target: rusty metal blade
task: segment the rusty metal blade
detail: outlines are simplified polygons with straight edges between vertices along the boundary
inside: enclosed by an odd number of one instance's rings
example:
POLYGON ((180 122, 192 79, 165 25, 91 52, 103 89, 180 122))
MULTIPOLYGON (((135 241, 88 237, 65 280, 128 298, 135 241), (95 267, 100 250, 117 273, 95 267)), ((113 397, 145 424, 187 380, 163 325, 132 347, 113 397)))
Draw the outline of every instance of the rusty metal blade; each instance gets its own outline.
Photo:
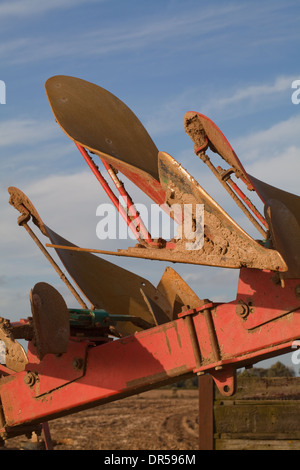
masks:
MULTIPOLYGON (((160 181, 166 192, 166 203, 171 209, 174 205, 181 207, 184 214, 184 205, 192 206, 194 210, 198 203, 204 206, 204 245, 198 249, 187 249, 187 243, 191 242, 184 237, 176 241, 174 249, 145 247, 138 246, 116 252, 93 249, 65 247, 66 251, 76 251, 84 253, 91 252, 119 256, 192 264, 238 269, 244 267, 284 272, 287 271, 287 266, 280 253, 276 250, 267 248, 250 237, 206 192, 171 156, 164 152, 159 152, 160 181)), ((65 248, 54 243, 53 248, 65 248)))
POLYGON ((183 168, 169 155, 164 152, 159 152, 159 158, 160 180, 166 191, 166 203, 170 205, 178 203, 181 204, 204 204, 204 222, 205 226, 204 235, 204 244, 203 249, 190 253, 189 256, 197 258, 197 262, 212 265, 227 267, 245 266, 259 269, 286 270, 286 266, 280 254, 274 250, 267 249, 254 240, 245 232, 229 216, 183 168))
POLYGON ((138 186, 158 204, 163 203, 163 195, 158 179, 158 150, 145 128, 136 116, 124 103, 111 93, 100 87, 84 80, 68 76, 54 76, 47 80, 45 85, 47 97, 56 120, 62 129, 70 139, 104 159, 115 168, 120 171, 138 186))
POLYGON ((200 299, 176 271, 169 267, 167 267, 157 287, 158 290, 165 295, 169 302, 173 307, 173 319, 176 319, 178 315, 182 310, 182 307, 186 306, 187 308, 195 309, 203 305, 204 305, 204 301, 200 299))
MULTIPOLYGON (((151 324, 155 324, 152 316, 146 303, 143 295, 141 289, 147 296, 164 314, 161 318, 161 322, 165 322, 171 320, 171 309, 169 304, 162 294, 147 280, 131 272, 97 256, 84 252, 79 252, 71 250, 56 249, 57 253, 68 272, 80 290, 96 308, 102 308, 111 314, 133 315, 141 318, 151 324)), ((53 231, 49 227, 45 227, 52 243, 62 246, 69 247, 76 247, 74 245, 53 231)), ((118 322, 116 328, 122 335, 133 334, 138 328, 130 323, 118 322)))
POLYGON ((283 274, 285 278, 300 278, 300 234, 299 215, 298 219, 293 213, 285 204, 278 200, 271 199, 266 202, 265 209, 266 217, 270 226, 271 238, 274 246, 283 257, 288 267, 288 272, 283 274))
POLYGON ((300 277, 300 197, 291 193, 284 191, 259 180, 249 175, 254 186, 261 196, 265 203, 265 214, 269 224, 273 246, 280 252, 287 264, 288 270, 284 277, 295 278, 300 277))
POLYGON ((241 176, 248 182, 249 186, 251 186, 251 182, 247 173, 227 139, 215 123, 204 115, 193 111, 185 113, 184 119, 185 131, 191 138, 195 145, 195 152, 200 148, 204 149, 208 146, 213 152, 217 153, 241 176))
MULTIPOLYGON (((85 253, 75 253, 60 249, 57 253, 65 267, 82 292, 95 308, 103 308, 111 314, 125 314, 142 318, 148 322, 155 324, 149 306, 151 301, 152 308, 159 313, 159 323, 165 323, 171 319, 172 309, 165 297, 147 280, 98 257, 85 253), (148 300, 144 299, 146 294, 148 300)), ((57 234, 45 225, 31 201, 22 191, 14 187, 9 187, 10 202, 21 214, 18 220, 31 232, 27 224, 31 216, 33 221, 39 228, 52 242, 60 244, 66 247, 76 247, 74 245, 57 234)), ((31 234, 34 240, 75 297, 82 306, 82 300, 60 269, 36 237, 31 234)), ((136 326, 129 322, 118 322, 116 330, 123 335, 132 334, 137 330, 136 326)), ((87 308, 84 304, 82 308, 87 308)))
POLYGON ((260 195, 265 204, 268 200, 273 199, 279 200, 287 206, 294 214, 296 218, 300 219, 300 197, 298 196, 268 184, 256 178, 251 175, 248 175, 252 183, 256 190, 260 195))
POLYGON ((45 236, 48 237, 48 234, 44 225, 37 211, 27 196, 19 189, 14 187, 9 187, 8 191, 10 195, 9 203, 22 214, 18 218, 18 224, 26 229, 27 232, 56 271, 57 272, 72 294, 81 306, 83 308, 87 308, 87 307, 74 288, 70 283, 60 268, 54 260, 47 251, 44 246, 29 226, 27 222, 32 218, 32 220, 45 236))
MULTIPOLYGON (((158 304, 146 294, 142 288, 141 287, 140 291, 143 297, 149 311, 154 321, 155 325, 159 325, 167 322, 171 320, 170 319, 158 304)), ((168 309, 170 312, 170 309, 168 305, 168 309)))
POLYGON ((30 299, 33 318, 34 334, 38 357, 41 359, 47 354, 61 354, 67 351, 70 334, 70 328, 69 313, 65 301, 58 291, 50 285, 43 282, 36 284, 30 293, 30 299))
POLYGON ((194 149, 196 154, 208 167, 216 177, 231 197, 263 237, 267 239, 268 233, 268 226, 266 220, 252 202, 231 178, 233 172, 237 178, 240 178, 250 191, 255 190, 247 173, 227 139, 213 121, 200 113, 190 112, 185 114, 185 131, 191 138, 194 143, 194 149), (205 153, 208 147, 214 152, 219 154, 230 166, 228 170, 221 167, 214 165, 211 158, 205 153))
MULTIPOLYGON (((205 304, 204 301, 200 299, 176 271, 169 267, 167 267, 164 272, 162 277, 156 289, 166 298, 168 303, 171 307, 173 321, 178 318, 178 314, 181 313, 182 309, 195 309, 205 304)), ((150 298, 145 300, 150 303, 149 308, 152 312, 154 318, 156 319, 157 324, 160 324, 157 320, 160 316, 161 312, 157 310, 157 305, 153 305, 150 298)))

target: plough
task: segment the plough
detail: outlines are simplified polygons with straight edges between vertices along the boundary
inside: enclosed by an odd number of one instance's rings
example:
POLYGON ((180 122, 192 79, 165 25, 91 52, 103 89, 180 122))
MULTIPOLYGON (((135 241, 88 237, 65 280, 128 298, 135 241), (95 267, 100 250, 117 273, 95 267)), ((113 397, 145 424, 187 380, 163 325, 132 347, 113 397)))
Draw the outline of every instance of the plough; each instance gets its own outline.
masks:
POLYGON ((32 317, 15 322, 1 318, 0 338, 6 345, 5 363, 0 365, 0 397, 1 401, 0 434, 2 440, 36 430, 47 429, 47 423, 52 419, 129 396, 192 376, 210 374, 221 393, 228 396, 235 394, 237 368, 251 366, 258 361, 291 352, 294 341, 300 339, 300 197, 273 187, 248 174, 224 135, 210 119, 197 112, 187 112, 184 119, 185 130, 193 142, 195 154, 208 166, 260 234, 261 240, 254 240, 228 215, 186 170, 167 153, 159 151, 140 121, 124 103, 103 88, 80 79, 64 76, 55 76, 46 81, 46 91, 55 119, 65 134, 73 141, 108 196, 135 235, 137 242, 135 246, 115 252, 76 246, 47 226, 28 197, 17 187, 9 187, 10 203, 19 212, 18 225, 25 229, 69 289, 79 307, 68 306, 60 293, 48 283, 38 282, 29 293, 32 317), (157 286, 153 286, 148 280, 102 258, 101 254, 226 268, 240 270, 236 298, 225 303, 199 298, 173 268, 167 267, 157 286), (194 228, 199 224, 197 208, 200 204, 203 231, 200 245, 186 249, 191 240, 183 234, 171 240, 153 239, 119 176, 119 172, 129 179, 181 226, 184 222, 184 205, 190 206, 190 217, 194 228), (246 194, 253 191, 262 200, 264 210, 262 215, 246 194), (97 166, 102 162, 116 189, 111 188, 97 166), (55 250, 61 263, 61 267, 52 259, 51 250, 55 250), (221 158, 224 168, 213 164, 217 155, 221 158), (28 341, 27 352, 20 344, 19 339, 28 341), (46 239, 46 243, 41 242, 36 230, 46 239), (63 273, 65 268, 71 280, 63 273))

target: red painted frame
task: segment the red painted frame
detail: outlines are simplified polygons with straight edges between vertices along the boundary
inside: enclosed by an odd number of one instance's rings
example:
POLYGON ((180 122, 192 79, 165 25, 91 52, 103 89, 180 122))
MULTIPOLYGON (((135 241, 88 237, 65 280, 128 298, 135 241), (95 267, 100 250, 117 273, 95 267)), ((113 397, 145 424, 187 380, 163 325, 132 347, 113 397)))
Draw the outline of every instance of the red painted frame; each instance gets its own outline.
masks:
POLYGON ((293 342, 300 338, 300 316, 299 279, 286 280, 283 288, 273 272, 242 268, 236 300, 228 303, 207 304, 197 309, 184 311, 177 320, 143 331, 138 332, 134 335, 99 345, 70 338, 68 352, 60 356, 46 355, 42 361, 38 360, 33 342, 29 342, 28 355, 29 362, 25 371, 15 373, 4 367, 1 368, 0 391, 3 423, 0 432, 3 436, 19 426, 44 422, 63 415, 118 399, 195 374, 210 373, 223 395, 232 395, 235 390, 235 370, 267 358, 282 354, 292 350, 293 342), (248 306, 248 315, 239 315, 241 303, 248 306))

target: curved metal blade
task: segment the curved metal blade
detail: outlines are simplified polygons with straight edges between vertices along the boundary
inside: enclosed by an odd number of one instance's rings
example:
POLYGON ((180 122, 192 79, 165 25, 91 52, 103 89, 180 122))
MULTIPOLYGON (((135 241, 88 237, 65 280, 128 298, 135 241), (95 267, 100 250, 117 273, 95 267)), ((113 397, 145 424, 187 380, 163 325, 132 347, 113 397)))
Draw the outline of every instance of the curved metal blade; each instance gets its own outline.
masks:
POLYGON ((38 357, 41 359, 47 354, 61 354, 67 351, 70 334, 70 328, 69 313, 65 301, 58 291, 47 283, 41 282, 36 284, 30 293, 30 299, 33 318, 34 334, 38 357))
POLYGON ((265 203, 265 214, 269 224, 273 245, 281 254, 287 263, 288 271, 284 277, 295 278, 299 278, 300 274, 300 197, 291 193, 282 190, 261 181, 249 175, 253 184, 257 191, 261 196, 265 203))
MULTIPOLYGON (((89 253, 73 251, 61 249, 56 249, 57 253, 68 272, 81 291, 97 309, 103 308, 110 314, 132 315, 143 319, 154 326, 155 322, 144 298, 143 292, 151 299, 154 306, 154 315, 155 313, 155 304, 160 314, 159 323, 164 323, 171 320, 171 308, 169 304, 162 294, 147 280, 108 261, 89 253)), ((61 245, 71 247, 76 247, 74 245, 47 227, 46 229, 52 244, 61 245)), ((122 335, 126 335, 133 334, 138 328, 130 323, 118 322, 116 328, 122 335)))
POLYGON ((185 131, 191 138, 195 145, 195 153, 199 148, 204 149, 208 147, 214 152, 219 154, 238 174, 244 178, 251 187, 251 182, 244 168, 230 144, 222 132, 214 122, 204 115, 193 111, 185 113, 184 119, 185 131))
POLYGON ((287 206, 293 212, 296 217, 300 220, 300 197, 298 196, 268 184, 256 178, 251 175, 248 175, 251 181, 256 190, 260 195, 265 204, 268 200, 273 199, 279 200, 287 206))
POLYGON ((172 212, 172 206, 181 207, 183 215, 186 206, 192 207, 192 217, 196 225, 202 222, 197 220, 197 205, 204 205, 204 245, 190 249, 190 240, 184 237, 178 240, 173 249, 164 248, 154 249, 150 247, 143 249, 135 247, 115 252, 96 250, 88 250, 91 252, 114 255, 183 263, 238 269, 244 267, 284 272, 287 271, 287 266, 280 253, 272 249, 268 249, 249 236, 205 191, 178 162, 165 152, 159 152, 159 159, 160 181, 166 192, 166 204, 172 212))
MULTIPOLYGON (((111 314, 120 314, 140 317, 150 324, 170 322, 172 315, 172 308, 165 297, 147 280, 96 256, 86 253, 81 253, 57 248, 57 253, 65 267, 79 288, 95 308, 104 308, 111 314)), ((20 219, 28 221, 31 216, 33 221, 45 235, 54 243, 68 247, 76 246, 60 236, 45 225, 34 206, 26 195, 19 188, 9 187, 10 202, 21 214, 20 219)), ((116 330, 124 336, 135 332, 137 328, 132 322, 118 322, 116 330)), ((65 276, 47 252, 47 258, 56 269, 62 279, 66 281, 65 276)), ((42 244, 38 240, 38 246, 46 251, 42 244)), ((71 288, 68 281, 67 286, 71 288)), ((33 238, 37 242, 36 237, 33 238)))
POLYGON ((160 180, 166 191, 166 200, 167 204, 172 205, 177 203, 181 205, 188 204, 204 204, 204 244, 202 249, 183 253, 186 259, 194 259, 197 264, 203 264, 224 267, 239 267, 244 266, 261 269, 282 270, 286 270, 286 266, 281 256, 276 251, 267 249, 255 241, 234 222, 228 215, 181 166, 169 155, 160 151, 159 157, 160 180))
POLYGON ((167 267, 157 287, 158 290, 166 296, 169 302, 173 307, 173 319, 176 319, 178 315, 182 310, 182 307, 193 309, 195 309, 203 305, 204 305, 204 301, 198 297, 190 287, 186 283, 176 271, 169 267, 167 267))
POLYGON ((154 200, 158 204, 163 203, 163 197, 158 178, 158 150, 151 138, 142 124, 132 111, 118 98, 103 88, 84 80, 68 76, 55 76, 47 80, 45 85, 47 97, 56 120, 68 137, 85 148, 98 155, 124 174, 154 200))

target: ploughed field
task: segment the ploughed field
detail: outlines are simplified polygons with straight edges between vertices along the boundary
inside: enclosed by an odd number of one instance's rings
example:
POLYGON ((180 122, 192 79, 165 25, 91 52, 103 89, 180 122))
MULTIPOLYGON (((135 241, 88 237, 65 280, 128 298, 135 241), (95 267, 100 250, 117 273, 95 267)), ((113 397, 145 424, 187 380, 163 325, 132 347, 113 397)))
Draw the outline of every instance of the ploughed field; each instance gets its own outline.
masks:
MULTIPOLYGON (((53 420, 49 424, 54 450, 198 450, 198 390, 167 389, 158 389, 141 394, 53 420)), ((24 436, 19 436, 6 441, 5 448, 10 449, 22 449, 31 445, 35 435, 30 441, 24 436)))

